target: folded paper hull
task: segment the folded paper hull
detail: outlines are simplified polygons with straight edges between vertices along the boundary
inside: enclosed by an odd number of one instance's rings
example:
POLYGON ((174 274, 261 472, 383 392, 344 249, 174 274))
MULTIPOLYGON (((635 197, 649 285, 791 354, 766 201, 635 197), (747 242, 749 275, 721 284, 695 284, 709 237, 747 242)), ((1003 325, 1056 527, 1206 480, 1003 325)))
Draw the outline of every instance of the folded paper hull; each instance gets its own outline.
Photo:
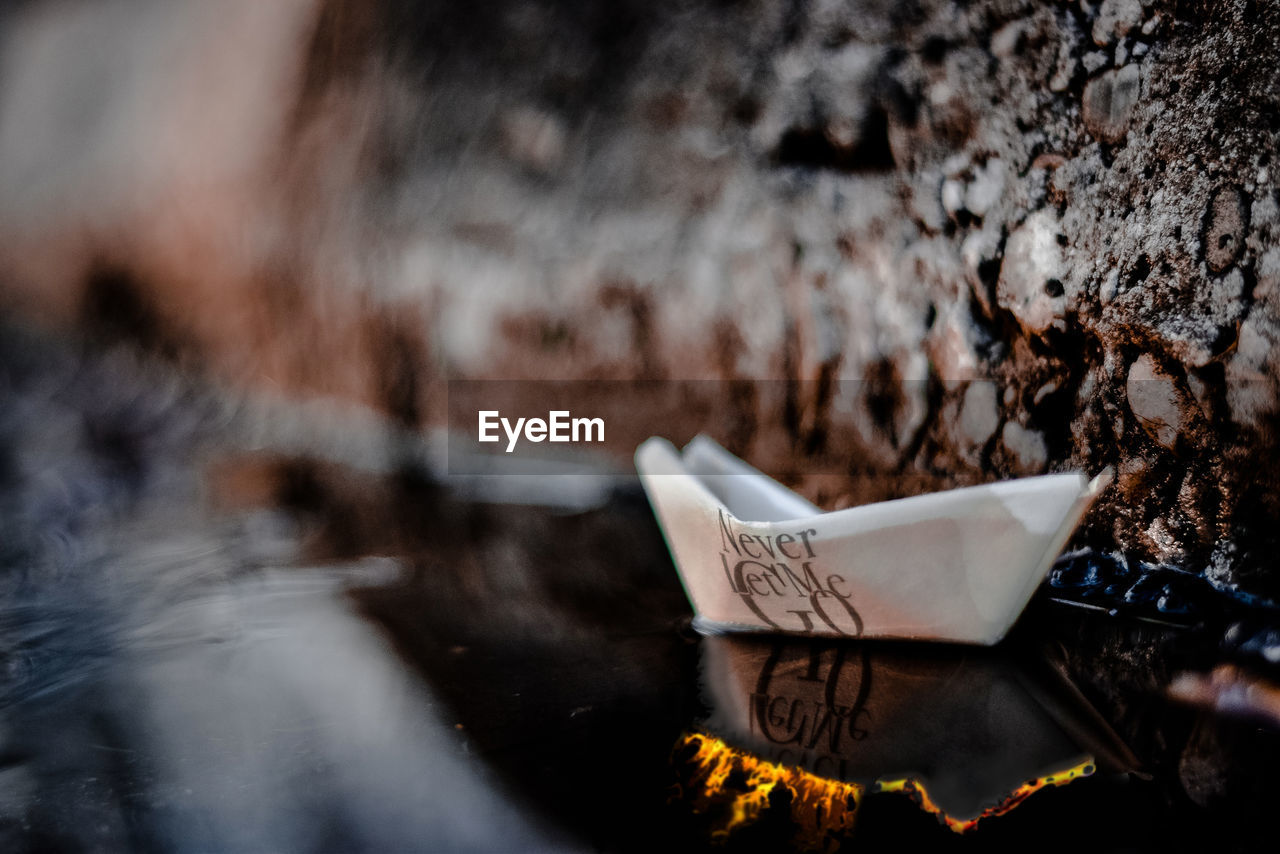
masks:
POLYGON ((1003 637, 1025 606, 1105 480, 1072 473, 1029 478, 914 497, 825 513, 701 436, 680 453, 667 440, 652 438, 638 448, 635 461, 697 616, 697 626, 704 631, 754 631, 932 640, 993 644, 1003 637))

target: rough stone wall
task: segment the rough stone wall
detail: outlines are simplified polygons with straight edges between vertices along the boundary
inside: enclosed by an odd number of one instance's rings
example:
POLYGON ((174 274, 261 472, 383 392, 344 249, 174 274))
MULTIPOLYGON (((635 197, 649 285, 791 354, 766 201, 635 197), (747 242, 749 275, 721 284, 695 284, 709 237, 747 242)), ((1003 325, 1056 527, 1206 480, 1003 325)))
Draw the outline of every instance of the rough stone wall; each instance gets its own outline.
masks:
MULTIPOLYGON (((1280 164, 1273 162, 1280 125, 1280 8, 1261 2, 695 2, 502 2, 480 14, 452 3, 283 3, 257 79, 209 94, 196 86, 145 99, 144 126, 194 98, 235 119, 193 131, 167 124, 166 146, 199 154, 171 157, 164 178, 113 196, 72 182, 33 203, 0 203, 6 292, 12 302, 94 322, 124 314, 119 331, 234 381, 358 399, 416 427, 439 421, 442 377, 724 379, 720 422, 675 426, 706 429, 767 469, 801 460, 817 473, 796 483, 827 506, 1042 471, 1113 466, 1118 480, 1080 534, 1080 541, 1207 571, 1213 579, 1280 594, 1276 433, 1280 313, 1280 164), (788 383, 789 406, 779 410, 740 390, 761 379, 788 383), (214 165, 234 164, 218 181, 202 180, 214 165)), ((10 100, 0 104, 0 186, 14 185, 16 150, 26 179, 67 164, 24 147, 10 100)), ((171 13, 183 63, 199 69, 246 61, 240 53, 197 49, 217 42, 196 12, 171 13)), ((61 32, 66 23, 36 6, 13 31, 61 32)), ((105 86, 106 110, 132 106, 138 93, 105 86)), ((123 21, 149 4, 108 4, 123 21)), ((152 176, 145 158, 124 160, 135 173, 152 176)))

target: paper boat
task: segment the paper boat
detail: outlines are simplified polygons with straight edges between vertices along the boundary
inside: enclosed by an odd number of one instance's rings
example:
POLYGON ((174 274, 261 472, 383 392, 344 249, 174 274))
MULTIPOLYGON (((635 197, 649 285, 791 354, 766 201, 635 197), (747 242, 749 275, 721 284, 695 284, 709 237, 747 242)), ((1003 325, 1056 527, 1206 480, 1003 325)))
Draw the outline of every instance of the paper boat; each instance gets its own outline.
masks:
POLYGON ((1000 641, 1023 609, 1092 501, 1111 479, 1108 471, 1091 481, 1079 473, 1055 474, 952 490, 826 513, 705 437, 699 435, 681 453, 666 439, 650 438, 636 450, 636 465, 696 614, 695 627, 704 632, 746 631, 950 641, 990 645, 1000 641))

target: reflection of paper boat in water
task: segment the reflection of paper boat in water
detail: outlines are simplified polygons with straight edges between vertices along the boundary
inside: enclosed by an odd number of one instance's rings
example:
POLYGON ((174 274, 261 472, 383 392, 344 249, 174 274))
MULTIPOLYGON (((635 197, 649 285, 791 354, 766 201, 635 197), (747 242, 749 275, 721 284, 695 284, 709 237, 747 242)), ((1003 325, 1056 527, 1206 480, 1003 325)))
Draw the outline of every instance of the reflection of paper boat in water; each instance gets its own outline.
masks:
POLYGON ((636 451, 636 464, 698 618, 695 624, 704 631, 755 631, 940 640, 992 644, 1002 638, 1027 603, 1090 504, 1110 478, 1105 473, 1092 481, 1077 473, 1040 476, 901 499, 826 513, 704 437, 697 437, 680 453, 666 439, 648 439, 636 451))
POLYGON ((1042 787, 1061 785, 1091 774, 1096 767, 1112 773, 1136 768, 1137 760, 1074 688, 1042 656, 1030 655, 1023 664, 991 651, 951 646, 870 644, 844 641, 711 637, 702 646, 702 693, 710 714, 704 728, 728 744, 769 762, 803 768, 820 778, 858 785, 868 793, 912 789, 955 830, 967 830, 981 817, 1001 814, 1042 787))

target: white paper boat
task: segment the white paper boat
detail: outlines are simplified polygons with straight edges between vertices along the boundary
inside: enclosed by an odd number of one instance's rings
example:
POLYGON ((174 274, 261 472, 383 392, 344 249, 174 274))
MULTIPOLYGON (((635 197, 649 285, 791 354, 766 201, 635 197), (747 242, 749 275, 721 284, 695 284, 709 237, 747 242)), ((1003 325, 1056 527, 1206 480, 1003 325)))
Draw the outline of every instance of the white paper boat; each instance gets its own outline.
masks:
POLYGON ((1077 473, 1047 475, 918 496, 826 513, 701 435, 680 452, 666 439, 650 438, 636 450, 636 464, 696 614, 695 626, 702 631, 763 631, 994 644, 1002 638, 1023 609, 1092 501, 1111 479, 1108 471, 1091 481, 1077 473))

